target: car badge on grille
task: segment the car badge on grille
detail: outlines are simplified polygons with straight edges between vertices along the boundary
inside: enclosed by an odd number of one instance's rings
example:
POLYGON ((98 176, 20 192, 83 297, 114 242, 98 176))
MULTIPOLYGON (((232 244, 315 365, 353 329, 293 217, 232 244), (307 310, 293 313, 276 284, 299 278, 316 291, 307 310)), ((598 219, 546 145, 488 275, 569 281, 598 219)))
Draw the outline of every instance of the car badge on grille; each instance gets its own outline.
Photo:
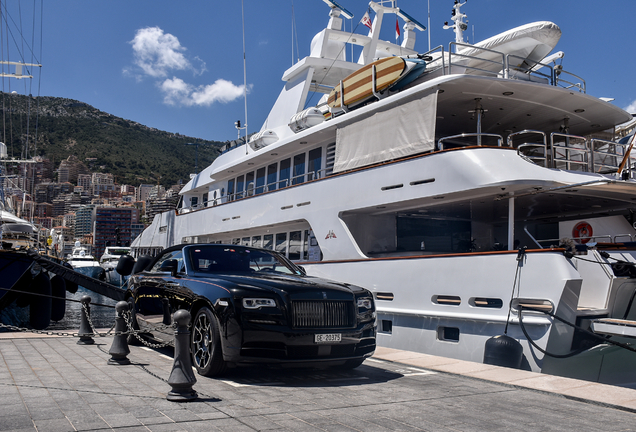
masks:
POLYGON ((327 299, 327 294, 326 292, 322 292, 323 299, 327 299))

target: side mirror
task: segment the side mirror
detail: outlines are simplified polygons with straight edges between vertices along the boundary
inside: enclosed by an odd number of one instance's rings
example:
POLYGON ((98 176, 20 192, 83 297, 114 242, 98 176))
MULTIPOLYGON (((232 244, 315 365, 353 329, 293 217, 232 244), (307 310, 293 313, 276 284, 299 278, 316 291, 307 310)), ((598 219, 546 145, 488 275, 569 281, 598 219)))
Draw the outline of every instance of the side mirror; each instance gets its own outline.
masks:
POLYGON ((176 277, 178 269, 178 261, 173 259, 171 259, 163 262, 159 270, 161 271, 170 272, 173 277, 176 277))

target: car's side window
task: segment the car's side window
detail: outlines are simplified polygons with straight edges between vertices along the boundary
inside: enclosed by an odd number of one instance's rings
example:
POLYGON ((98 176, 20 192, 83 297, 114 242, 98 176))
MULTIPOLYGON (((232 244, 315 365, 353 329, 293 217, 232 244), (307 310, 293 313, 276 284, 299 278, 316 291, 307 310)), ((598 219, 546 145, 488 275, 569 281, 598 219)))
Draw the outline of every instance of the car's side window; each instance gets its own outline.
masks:
POLYGON ((154 265, 151 271, 156 272, 160 271, 160 269, 163 263, 168 260, 177 260, 178 264, 178 271, 181 272, 184 270, 184 266, 182 252, 181 250, 178 250, 167 253, 160 257, 158 261, 154 265))

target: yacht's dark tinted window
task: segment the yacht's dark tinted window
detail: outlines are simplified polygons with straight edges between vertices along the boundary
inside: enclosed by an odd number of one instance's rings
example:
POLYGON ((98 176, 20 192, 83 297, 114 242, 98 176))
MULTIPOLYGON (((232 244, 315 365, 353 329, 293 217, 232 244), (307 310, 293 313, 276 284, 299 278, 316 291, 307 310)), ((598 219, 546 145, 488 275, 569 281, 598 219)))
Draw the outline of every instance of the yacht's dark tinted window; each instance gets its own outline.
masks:
POLYGON ((245 192, 246 190, 245 196, 250 196, 254 195, 255 184, 254 183, 254 172, 249 172, 251 173, 246 174, 245 187, 245 192))
POLYGON ((421 250, 435 252, 461 253, 472 251, 471 238, 471 225, 470 221, 461 221, 433 220, 422 217, 397 216, 397 251, 416 251, 421 250))
POLYGON ((260 194, 264 192, 265 178, 265 169, 264 167, 259 169, 256 172, 256 194, 260 194))
POLYGON ((244 176, 240 175, 242 176, 237 177, 236 182, 236 199, 239 199, 243 197, 244 183, 244 176))
POLYGON ((298 155, 294 156, 294 175, 293 179, 292 184, 297 184, 305 182, 305 153, 303 153, 298 155))
POLYGON ((269 165, 267 168, 267 191, 276 190, 277 188, 277 163, 276 163, 269 165))
POLYGON ((309 152, 308 171, 308 180, 312 180, 320 178, 320 173, 322 162, 322 148, 317 148, 309 152))
POLYGON ((286 255, 287 245, 287 233, 280 233, 276 234, 276 241, 275 250, 283 255, 286 255))
POLYGON ((280 162, 279 184, 279 188, 285 187, 290 185, 289 181, 290 175, 291 159, 286 159, 280 162))

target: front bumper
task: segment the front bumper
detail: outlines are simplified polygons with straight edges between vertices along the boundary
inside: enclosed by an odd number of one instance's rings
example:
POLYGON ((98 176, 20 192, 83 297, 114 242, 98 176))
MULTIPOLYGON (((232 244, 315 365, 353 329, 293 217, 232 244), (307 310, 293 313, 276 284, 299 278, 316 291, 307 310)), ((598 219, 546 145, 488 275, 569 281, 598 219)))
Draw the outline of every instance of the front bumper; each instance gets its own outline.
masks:
POLYGON ((320 329, 293 329, 283 326, 250 326, 228 338, 223 338, 223 355, 226 362, 237 364, 255 363, 307 365, 329 363, 337 364, 350 360, 357 360, 369 357, 374 353, 376 344, 376 322, 368 322, 360 325, 356 328, 340 329, 336 328, 320 329), (341 334, 341 341, 334 343, 315 343, 315 334, 341 334))

